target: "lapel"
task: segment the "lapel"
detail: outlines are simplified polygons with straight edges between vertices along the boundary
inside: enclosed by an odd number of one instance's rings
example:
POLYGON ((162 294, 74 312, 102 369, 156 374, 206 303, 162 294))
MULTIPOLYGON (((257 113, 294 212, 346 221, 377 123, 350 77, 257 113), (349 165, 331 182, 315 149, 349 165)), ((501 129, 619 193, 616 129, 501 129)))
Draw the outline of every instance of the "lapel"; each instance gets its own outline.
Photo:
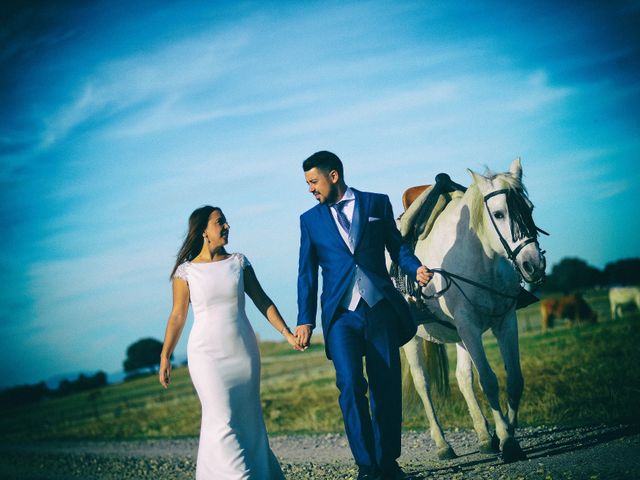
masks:
POLYGON ((339 231, 332 214, 328 205, 322 204, 323 205, 318 205, 319 209, 320 217, 322 221, 323 225, 321 231, 324 232, 335 238, 335 241, 339 242, 346 250, 350 252, 348 245, 346 245, 339 231))
POLYGON ((354 210, 350 232, 351 241, 355 252, 361 239, 362 239, 363 233, 368 221, 368 217, 367 213, 369 210, 369 197, 361 192, 353 188, 351 188, 355 196, 355 201, 354 210))

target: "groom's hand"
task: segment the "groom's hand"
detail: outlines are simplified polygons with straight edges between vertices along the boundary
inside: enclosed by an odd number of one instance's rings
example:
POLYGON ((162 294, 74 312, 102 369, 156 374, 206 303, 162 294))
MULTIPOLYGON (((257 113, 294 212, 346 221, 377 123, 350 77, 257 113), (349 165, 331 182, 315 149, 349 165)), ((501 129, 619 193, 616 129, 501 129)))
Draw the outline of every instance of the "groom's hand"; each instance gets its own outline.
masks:
POLYGON ((416 275, 416 279, 419 284, 423 287, 428 284, 428 283, 431 279, 433 276, 433 272, 429 271, 427 267, 423 265, 417 269, 416 275))
POLYGON ((311 325, 300 325, 296 327, 295 335, 298 341, 298 343, 303 349, 307 349, 309 346, 312 333, 312 329, 311 325))

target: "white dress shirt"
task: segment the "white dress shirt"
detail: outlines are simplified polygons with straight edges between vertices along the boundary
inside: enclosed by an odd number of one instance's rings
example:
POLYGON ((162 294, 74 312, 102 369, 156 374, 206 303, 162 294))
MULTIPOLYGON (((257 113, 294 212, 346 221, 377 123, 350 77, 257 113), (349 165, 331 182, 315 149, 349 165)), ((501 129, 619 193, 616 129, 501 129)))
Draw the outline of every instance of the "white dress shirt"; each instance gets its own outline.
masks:
POLYGON ((349 186, 341 199, 330 207, 330 210, 339 232, 342 238, 353 254, 354 250, 354 246, 349 238, 349 232, 344 229, 338 220, 336 209, 333 205, 346 202, 346 205, 341 209, 351 225, 353 220, 353 216, 355 204, 355 195, 349 186))

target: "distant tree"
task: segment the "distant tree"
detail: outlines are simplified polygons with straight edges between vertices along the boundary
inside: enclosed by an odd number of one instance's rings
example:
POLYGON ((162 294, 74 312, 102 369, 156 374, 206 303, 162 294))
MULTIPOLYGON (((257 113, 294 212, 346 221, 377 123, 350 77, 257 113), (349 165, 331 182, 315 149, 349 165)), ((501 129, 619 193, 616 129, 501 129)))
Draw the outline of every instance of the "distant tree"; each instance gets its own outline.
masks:
POLYGON ((640 258, 628 258, 609 263, 605 267, 604 272, 608 284, 613 285, 636 285, 640 284, 640 258))
POLYGON ((39 383, 31 385, 24 385, 13 387, 0 391, 0 406, 5 407, 12 407, 37 402, 48 396, 51 393, 44 381, 39 383))
POLYGON ((605 282, 602 272, 596 268, 587 264, 587 262, 578 258, 564 258, 557 264, 553 266, 551 274, 547 278, 540 290, 548 292, 556 292, 560 291, 566 293, 596 286, 605 282))
POLYGON ((89 376, 84 374, 80 374, 77 379, 72 381, 65 379, 60 382, 56 391, 56 394, 62 396, 77 392, 98 388, 107 385, 107 377, 106 373, 102 371, 99 371, 93 375, 89 376))
POLYGON ((153 338, 144 338, 130 345, 127 350, 127 357, 123 363, 124 371, 128 373, 137 371, 141 369, 148 369, 154 372, 159 365, 163 343, 153 338))
POLYGON ((73 385, 71 381, 67 379, 64 379, 59 382, 58 387, 56 393, 60 395, 67 395, 73 392, 73 385))

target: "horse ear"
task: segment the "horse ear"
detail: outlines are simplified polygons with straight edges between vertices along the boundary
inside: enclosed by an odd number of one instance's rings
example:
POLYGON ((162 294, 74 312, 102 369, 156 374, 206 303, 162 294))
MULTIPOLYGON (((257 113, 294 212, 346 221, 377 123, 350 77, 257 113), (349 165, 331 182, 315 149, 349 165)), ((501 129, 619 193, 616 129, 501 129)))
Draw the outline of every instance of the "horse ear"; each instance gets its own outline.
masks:
POLYGON ((483 185, 487 180, 484 176, 475 172, 470 169, 467 169, 468 173, 469 172, 473 179, 474 183, 475 183, 479 186, 483 185))
POLYGON ((512 163, 511 162, 510 171, 511 175, 517 179, 517 180, 521 180, 522 176, 522 169, 520 157, 514 159, 512 163))

